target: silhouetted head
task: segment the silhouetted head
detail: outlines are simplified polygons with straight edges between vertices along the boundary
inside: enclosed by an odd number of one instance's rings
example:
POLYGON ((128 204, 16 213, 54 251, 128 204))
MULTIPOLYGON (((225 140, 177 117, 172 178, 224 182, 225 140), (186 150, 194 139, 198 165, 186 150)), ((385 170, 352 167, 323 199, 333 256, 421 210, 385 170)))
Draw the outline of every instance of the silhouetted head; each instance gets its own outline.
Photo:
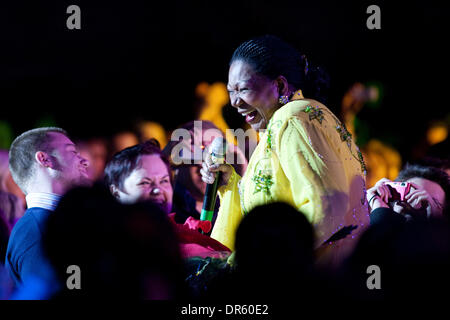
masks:
POLYGON ((392 302, 396 304, 406 302, 406 304, 444 301, 448 299, 444 293, 450 284, 450 277, 448 271, 450 267, 450 225, 447 219, 437 218, 424 222, 399 223, 394 219, 389 219, 381 223, 374 224, 362 235, 353 253, 345 265, 347 274, 343 281, 345 286, 346 294, 353 294, 353 299, 392 302), (367 272, 368 266, 376 266, 379 270, 381 290, 369 290, 366 282, 375 283, 374 271, 367 272))
POLYGON ((286 273, 295 272, 299 274, 303 273, 310 268, 313 262, 313 249, 314 241, 313 228, 302 213, 287 204, 281 203, 274 203, 261 206, 255 208, 245 216, 238 228, 236 235, 236 242, 235 246, 237 267, 243 272, 247 273, 269 272, 273 272, 273 268, 280 268, 280 263, 282 263, 282 268, 286 273))
POLYGON ((180 297, 183 291, 183 264, 176 234, 166 214, 160 207, 148 202, 126 205, 117 202, 104 186, 96 186, 92 188, 77 188, 67 193, 62 199, 54 213, 49 218, 47 231, 43 241, 50 260, 64 286, 68 276, 67 269, 70 265, 80 266, 81 274, 81 290, 65 290, 62 295, 68 297, 99 298, 172 299, 180 297))

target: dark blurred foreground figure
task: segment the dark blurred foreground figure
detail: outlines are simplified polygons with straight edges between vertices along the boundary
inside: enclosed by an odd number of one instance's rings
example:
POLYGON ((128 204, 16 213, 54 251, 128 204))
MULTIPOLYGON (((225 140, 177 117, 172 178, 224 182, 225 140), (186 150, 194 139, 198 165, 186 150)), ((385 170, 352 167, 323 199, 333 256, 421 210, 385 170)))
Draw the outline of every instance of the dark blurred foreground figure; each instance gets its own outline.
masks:
POLYGON ((440 293, 447 289, 450 284, 450 244, 449 199, 450 183, 448 175, 443 171, 435 167, 429 167, 418 165, 407 165, 399 174, 397 181, 412 183, 411 189, 403 201, 394 198, 394 190, 388 186, 389 181, 385 179, 380 180, 374 187, 368 190, 367 195, 371 209, 371 226, 362 237, 353 254, 344 266, 343 286, 347 288, 346 293, 350 293, 352 299, 372 300, 391 303, 404 302, 437 302, 447 298, 440 293), (368 271, 369 266, 376 266, 381 276, 379 283, 380 289, 369 289, 367 281, 375 283, 375 278, 367 280, 374 271, 368 271))
POLYGON ((116 201, 106 188, 101 185, 93 188, 80 188, 70 191, 62 200, 48 222, 48 231, 44 237, 44 245, 50 261, 54 267, 64 288, 55 298, 119 299, 141 299, 162 300, 183 298, 185 294, 183 262, 175 232, 165 212, 159 207, 151 203, 121 204, 116 201), (67 270, 73 264, 80 268, 81 289, 69 290, 66 284, 70 275, 67 270))
POLYGON ((447 290, 450 284, 450 226, 448 220, 441 218, 431 218, 425 223, 413 219, 409 224, 396 224, 395 222, 391 225, 375 224, 371 226, 361 238, 353 254, 345 264, 344 273, 340 278, 342 282, 342 299, 369 301, 392 304, 404 304, 405 306, 420 305, 427 303, 438 305, 448 300, 447 290), (369 270, 370 266, 379 268, 379 289, 368 287, 375 285, 377 280, 373 277, 377 271, 369 270))
POLYGON ((298 299, 303 296, 312 300, 316 295, 314 286, 322 287, 318 281, 317 274, 314 269, 314 236, 313 229, 307 218, 290 205, 282 203, 273 203, 254 208, 249 214, 245 216, 238 228, 236 238, 235 262, 232 272, 213 283, 209 297, 214 300, 227 299, 242 301, 272 301, 298 299))

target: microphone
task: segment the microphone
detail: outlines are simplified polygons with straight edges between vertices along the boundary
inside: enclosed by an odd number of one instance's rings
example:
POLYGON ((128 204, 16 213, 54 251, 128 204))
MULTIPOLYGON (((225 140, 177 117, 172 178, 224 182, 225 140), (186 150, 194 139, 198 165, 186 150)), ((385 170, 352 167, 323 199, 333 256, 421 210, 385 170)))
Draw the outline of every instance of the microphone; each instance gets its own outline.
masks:
MULTIPOLYGON (((204 197, 203 205, 201 213, 200 220, 205 220, 212 221, 216 200, 218 186, 219 180, 220 182, 222 172, 216 172, 216 177, 214 183, 206 185, 206 189, 204 197)), ((216 137, 213 141, 211 145, 211 159, 214 164, 223 164, 225 159, 227 144, 226 140, 222 137, 216 137)))

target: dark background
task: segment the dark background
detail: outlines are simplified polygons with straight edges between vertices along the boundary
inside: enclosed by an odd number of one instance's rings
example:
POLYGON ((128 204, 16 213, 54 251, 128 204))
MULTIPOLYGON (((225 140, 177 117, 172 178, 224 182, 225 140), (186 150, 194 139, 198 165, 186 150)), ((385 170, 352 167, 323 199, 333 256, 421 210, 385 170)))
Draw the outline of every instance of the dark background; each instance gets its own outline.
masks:
MULTIPOLYGON (((122 129, 129 129, 138 118, 162 123, 168 131, 193 118, 194 88, 201 81, 227 81, 228 62, 234 49, 245 39, 268 33, 275 34, 307 54, 310 60, 324 66, 331 76, 332 84, 328 106, 338 115, 342 96, 354 82, 379 81, 384 89, 384 97, 379 109, 364 108, 358 116, 371 138, 379 138, 398 149, 404 158, 410 157, 411 150, 422 138, 430 121, 444 118, 448 113, 447 51, 449 12, 439 1, 410 1, 403 3, 395 1, 183 1, 106 1, 56 0, 52 1, 2 1, 0 12, 1 51, 0 56, 0 119, 9 123, 15 135, 40 124, 55 123, 77 137, 108 136, 122 129), (81 7, 81 30, 67 30, 66 25, 66 7, 75 3, 81 7), (368 30, 366 26, 366 9, 372 3, 381 7, 381 30, 368 30)), ((241 122, 228 105, 225 112, 231 127, 239 126, 241 122)))

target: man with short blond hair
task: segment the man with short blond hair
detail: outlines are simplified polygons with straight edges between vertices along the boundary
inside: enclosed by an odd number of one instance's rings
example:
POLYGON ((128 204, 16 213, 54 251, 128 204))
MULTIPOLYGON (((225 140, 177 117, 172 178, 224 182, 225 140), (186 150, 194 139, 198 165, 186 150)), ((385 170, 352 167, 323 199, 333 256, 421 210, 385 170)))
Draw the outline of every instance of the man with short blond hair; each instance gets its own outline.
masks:
POLYGON ((12 177, 16 183, 26 195, 27 209, 24 215, 16 224, 11 232, 5 261, 5 265, 16 285, 20 286, 28 279, 37 280, 52 285, 55 280, 52 269, 45 256, 41 242, 42 235, 45 230, 47 218, 56 207, 61 197, 73 186, 91 184, 87 172, 88 162, 81 157, 75 145, 69 138, 65 130, 53 127, 45 127, 27 131, 16 138, 11 145, 9 155, 9 165, 12 177))

